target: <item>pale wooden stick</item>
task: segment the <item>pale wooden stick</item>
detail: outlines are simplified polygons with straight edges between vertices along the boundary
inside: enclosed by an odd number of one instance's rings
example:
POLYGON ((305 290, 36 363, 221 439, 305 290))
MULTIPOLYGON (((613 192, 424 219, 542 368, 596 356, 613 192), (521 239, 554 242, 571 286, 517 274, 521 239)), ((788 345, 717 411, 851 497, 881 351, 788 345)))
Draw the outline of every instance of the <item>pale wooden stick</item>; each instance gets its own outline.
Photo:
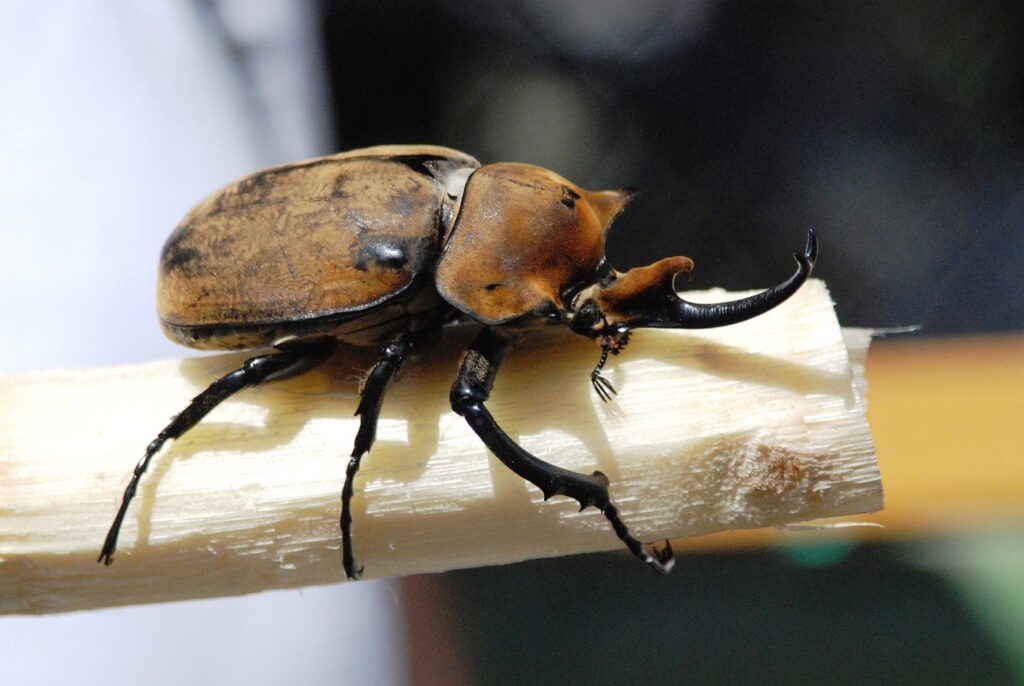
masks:
MULTIPOLYGON (((339 491, 356 428, 357 376, 373 362, 373 351, 344 350, 326 367, 297 379, 241 392, 157 457, 127 517, 114 565, 105 568, 95 560, 131 469, 147 443, 186 402, 215 378, 238 366, 245 354, 168 361, 128 367, 38 373, 0 377, 0 612, 39 613, 243 593, 340 581, 339 491)), ((497 420, 527 449, 568 469, 605 472, 624 519, 640 539, 648 541, 877 510, 882 506, 880 482, 858 382, 823 283, 812 280, 787 304, 747 323, 706 331, 639 331, 623 355, 610 361, 608 375, 620 394, 605 406, 592 390, 587 377, 599 354, 598 346, 563 329, 536 332, 510 355, 499 375, 490 407, 497 420)), ((448 391, 466 335, 454 334, 439 352, 409 369, 387 394, 376 443, 356 483, 354 536, 356 554, 368 577, 419 573, 621 547, 601 514, 561 497, 543 503, 540 492, 499 464, 448 406, 448 391)), ((705 301, 738 296, 718 292, 702 294, 705 301)), ((857 347, 861 360, 868 341, 864 336, 857 347)))

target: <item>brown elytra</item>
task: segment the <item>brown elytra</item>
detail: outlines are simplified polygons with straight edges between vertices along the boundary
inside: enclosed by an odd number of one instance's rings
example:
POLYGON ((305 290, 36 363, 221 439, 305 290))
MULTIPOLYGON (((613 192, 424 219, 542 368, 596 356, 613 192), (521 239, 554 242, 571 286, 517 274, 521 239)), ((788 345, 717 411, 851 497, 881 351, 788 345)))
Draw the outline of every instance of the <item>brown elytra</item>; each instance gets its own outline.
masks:
POLYGON ((396 309, 366 342, 375 342, 406 326, 404 305, 422 290, 434 288, 430 281, 445 226, 446 180, 480 166, 475 159, 453 150, 432 146, 379 146, 272 168, 243 178, 212 194, 189 212, 168 239, 161 254, 157 293, 158 314, 166 334, 179 342, 199 348, 248 348, 268 345, 285 336, 333 333, 339 326, 385 305, 396 309))

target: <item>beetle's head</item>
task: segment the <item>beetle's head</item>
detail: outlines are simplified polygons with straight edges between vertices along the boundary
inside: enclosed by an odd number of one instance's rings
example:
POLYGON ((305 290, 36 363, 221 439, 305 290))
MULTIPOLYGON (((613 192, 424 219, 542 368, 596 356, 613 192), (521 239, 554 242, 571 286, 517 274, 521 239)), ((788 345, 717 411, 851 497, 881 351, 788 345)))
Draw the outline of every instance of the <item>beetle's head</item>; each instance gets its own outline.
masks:
POLYGON ((693 261, 687 257, 666 258, 651 265, 620 273, 605 266, 598 272, 593 283, 576 293, 567 314, 569 326, 574 332, 596 339, 602 346, 601 359, 590 378, 602 399, 608 399, 608 393, 615 390, 599 375, 609 353, 616 354, 628 343, 630 331, 637 328, 709 328, 737 323, 764 313, 788 299, 811 274, 817 254, 817 242, 814 232, 810 230, 803 254, 793 254, 798 264, 796 271, 784 282, 772 288, 749 297, 723 303, 709 304, 692 303, 680 297, 674 287, 675 276, 693 269, 693 261))
POLYGON ((574 332, 596 339, 608 339, 614 341, 624 337, 633 328, 653 325, 659 310, 677 301, 681 301, 674 290, 673 283, 676 274, 692 270, 693 261, 686 257, 675 257, 662 260, 652 265, 622 273, 609 269, 592 285, 580 291, 573 300, 569 316, 569 326, 574 332))

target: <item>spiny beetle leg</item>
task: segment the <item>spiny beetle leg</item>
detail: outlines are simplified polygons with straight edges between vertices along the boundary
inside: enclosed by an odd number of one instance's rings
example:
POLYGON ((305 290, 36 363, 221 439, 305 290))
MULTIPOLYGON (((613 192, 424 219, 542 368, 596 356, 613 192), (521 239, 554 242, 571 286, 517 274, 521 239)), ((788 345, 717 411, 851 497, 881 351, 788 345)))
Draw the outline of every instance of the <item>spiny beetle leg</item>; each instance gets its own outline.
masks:
POLYGON ((340 520, 343 543, 343 564, 346 577, 351 580, 357 580, 364 569, 355 565, 351 534, 352 517, 351 512, 351 503, 354 487, 354 479, 359 469, 362 457, 369 451, 374 441, 384 393, 412 352, 435 332, 429 330, 418 334, 401 333, 382 348, 377 362, 368 374, 360 390, 360 402, 355 413, 360 419, 360 424, 346 471, 346 476, 342 492, 342 512, 340 520))
POLYGON ((610 498, 607 477, 601 472, 585 475, 555 466, 533 455, 514 442, 499 426, 484 404, 489 397, 497 370, 508 347, 509 339, 494 329, 485 329, 471 344, 463 359, 451 391, 450 399, 453 410, 463 417, 492 453, 516 474, 537 486, 547 499, 555 495, 564 495, 578 501, 583 509, 593 505, 604 514, 618 537, 634 555, 661 573, 668 573, 672 566, 671 546, 649 553, 641 542, 632 536, 610 498))
POLYGON ((238 391, 268 381, 279 380, 297 375, 316 367, 328 358, 336 348, 336 341, 332 338, 319 338, 314 340, 291 343, 288 348, 276 353, 261 355, 246 360, 241 367, 218 379, 193 399, 191 403, 166 426, 150 444, 135 468, 131 479, 123 495, 120 506, 104 542, 98 561, 108 565, 112 562, 119 534, 128 508, 135 495, 141 478, 147 470, 154 455, 160 450, 167 440, 176 439, 193 427, 218 405, 238 391))

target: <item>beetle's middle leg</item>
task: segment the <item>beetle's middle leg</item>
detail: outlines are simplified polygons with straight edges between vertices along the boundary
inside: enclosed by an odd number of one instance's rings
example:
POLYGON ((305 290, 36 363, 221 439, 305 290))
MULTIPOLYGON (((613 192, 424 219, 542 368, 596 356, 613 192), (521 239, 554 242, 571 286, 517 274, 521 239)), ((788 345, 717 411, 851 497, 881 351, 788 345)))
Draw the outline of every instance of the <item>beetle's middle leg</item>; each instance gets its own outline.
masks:
POLYGON ((269 381, 285 379, 305 372, 317 366, 329 358, 336 348, 337 342, 332 338, 319 338, 314 340, 294 342, 287 346, 282 345, 279 352, 260 355, 246 360, 241 367, 218 379, 193 399, 191 403, 167 425, 149 445, 135 468, 131 479, 123 495, 119 509, 105 539, 98 561, 108 565, 112 562, 120 530, 128 508, 135 495, 140 479, 147 470, 153 457, 168 440, 176 439, 193 427, 218 405, 238 391, 269 381))
POLYGON ((511 340, 500 330, 487 328, 473 341, 462 360, 456 380, 451 390, 450 401, 454 411, 465 418, 471 427, 494 455, 515 473, 540 488, 546 500, 555 495, 565 495, 578 501, 583 509, 589 506, 598 507, 609 521, 615 533, 633 554, 661 573, 669 573, 674 563, 670 546, 649 552, 642 543, 630 534, 609 494, 607 477, 599 471, 586 475, 564 469, 548 463, 523 449, 504 432, 484 405, 489 396, 498 367, 511 340))
POLYGON ((361 420, 347 469, 342 494, 342 512, 340 520, 343 543, 343 565, 347 578, 352 580, 359 579, 363 567, 356 568, 351 537, 352 514, 351 507, 355 477, 359 469, 362 457, 369 451, 374 441, 384 393, 410 355, 437 330, 430 329, 421 332, 413 333, 404 332, 396 336, 382 348, 377 362, 367 375, 360 390, 360 402, 355 413, 361 420))

